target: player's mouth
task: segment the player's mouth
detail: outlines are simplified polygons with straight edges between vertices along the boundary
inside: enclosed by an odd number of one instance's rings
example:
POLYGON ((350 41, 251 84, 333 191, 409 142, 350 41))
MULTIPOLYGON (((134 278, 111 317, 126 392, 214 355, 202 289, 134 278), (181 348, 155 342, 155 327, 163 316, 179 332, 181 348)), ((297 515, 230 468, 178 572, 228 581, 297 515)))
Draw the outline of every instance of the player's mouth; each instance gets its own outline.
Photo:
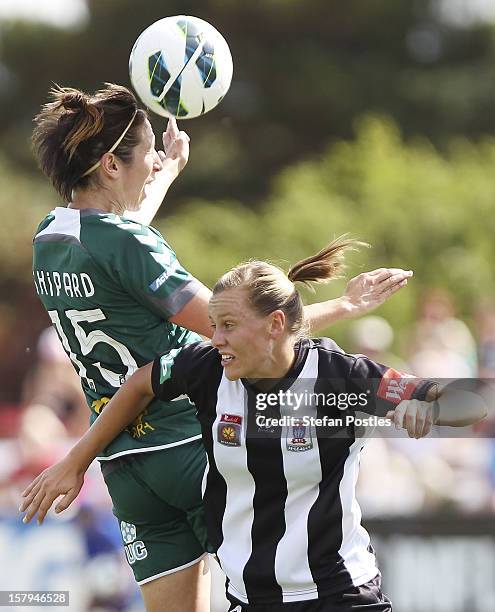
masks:
POLYGON ((235 358, 233 355, 225 353, 221 354, 221 363, 224 367, 232 363, 235 358))

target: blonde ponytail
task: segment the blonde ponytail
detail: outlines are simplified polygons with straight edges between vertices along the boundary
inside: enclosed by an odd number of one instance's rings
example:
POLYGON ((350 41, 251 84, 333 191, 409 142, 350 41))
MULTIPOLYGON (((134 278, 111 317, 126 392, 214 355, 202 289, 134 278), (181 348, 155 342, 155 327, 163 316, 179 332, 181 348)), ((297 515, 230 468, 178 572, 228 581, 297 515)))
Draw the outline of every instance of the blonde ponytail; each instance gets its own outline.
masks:
POLYGON ((347 237, 347 235, 343 235, 333 241, 323 249, 314 255, 299 261, 290 268, 287 274, 288 279, 294 283, 299 282, 303 283, 310 287, 311 282, 322 283, 327 282, 333 279, 340 277, 345 269, 344 256, 347 251, 357 250, 361 247, 370 246, 365 243, 347 237))
POLYGON ((213 289, 214 295, 228 289, 241 288, 246 291, 250 305, 259 316, 266 316, 277 310, 282 310, 286 318, 288 332, 298 338, 304 337, 309 331, 309 326, 304 317, 304 306, 300 295, 294 283, 301 282, 308 285, 312 282, 326 282, 341 275, 344 268, 344 255, 346 251, 355 250, 362 246, 369 246, 364 243, 349 238, 345 236, 341 236, 315 255, 299 262, 292 267, 287 274, 279 267, 264 261, 251 261, 240 264, 226 273, 218 280, 213 289))

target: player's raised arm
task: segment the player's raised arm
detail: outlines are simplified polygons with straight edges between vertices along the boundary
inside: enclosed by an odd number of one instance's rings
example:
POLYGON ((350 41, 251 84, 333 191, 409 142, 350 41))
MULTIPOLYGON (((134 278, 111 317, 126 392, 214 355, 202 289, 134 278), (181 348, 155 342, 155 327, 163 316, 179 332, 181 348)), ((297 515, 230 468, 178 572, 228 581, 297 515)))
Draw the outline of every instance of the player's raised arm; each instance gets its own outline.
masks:
POLYGON ((183 131, 179 131, 175 118, 169 118, 166 130, 163 134, 163 144, 164 150, 158 150, 157 153, 162 167, 154 175, 152 181, 145 186, 145 197, 142 201, 139 210, 133 211, 126 211, 125 217, 136 221, 144 225, 149 225, 152 221, 161 205, 171 185, 176 179, 187 163, 189 158, 189 136, 183 131))
POLYGON ((48 511, 58 497, 63 496, 54 510, 58 513, 67 508, 77 496, 83 484, 85 473, 91 463, 102 450, 144 410, 154 396, 151 381, 152 363, 137 370, 110 401, 88 431, 60 462, 43 471, 22 493, 24 499, 20 507, 20 512, 26 512, 23 521, 27 523, 38 513, 38 524, 42 523, 48 511))
POLYGON ((408 280, 413 276, 413 272, 395 268, 380 268, 372 271, 360 274, 349 281, 343 295, 338 298, 305 306, 305 316, 310 324, 311 332, 317 332, 325 328, 338 320, 361 316, 384 303, 388 298, 407 285, 408 280))

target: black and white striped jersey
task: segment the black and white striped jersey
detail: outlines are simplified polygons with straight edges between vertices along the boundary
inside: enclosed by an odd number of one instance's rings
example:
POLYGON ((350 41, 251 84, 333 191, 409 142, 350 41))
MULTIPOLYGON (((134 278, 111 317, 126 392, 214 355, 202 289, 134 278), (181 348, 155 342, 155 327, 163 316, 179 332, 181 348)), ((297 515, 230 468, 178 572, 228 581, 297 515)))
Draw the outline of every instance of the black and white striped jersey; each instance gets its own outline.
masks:
POLYGON ((270 381, 269 394, 280 401, 267 402, 267 391, 244 380, 230 381, 225 377, 218 352, 208 343, 193 344, 182 349, 173 359, 168 354, 155 360, 152 377, 154 393, 166 401, 185 393, 196 405, 208 458, 208 469, 203 485, 209 539, 227 576, 227 594, 243 603, 270 604, 315 599, 361 585, 375 577, 378 572, 368 534, 361 525, 361 513, 355 495, 360 455, 364 442, 353 424, 348 424, 345 417, 360 412, 383 415, 403 399, 423 399, 432 382, 408 378, 363 356, 347 355, 330 339, 305 339, 296 346, 297 356, 292 368, 282 380, 270 381), (304 416, 285 400, 289 391, 305 396, 304 416), (326 398, 346 397, 367 398, 366 406, 356 398, 346 410, 326 398))

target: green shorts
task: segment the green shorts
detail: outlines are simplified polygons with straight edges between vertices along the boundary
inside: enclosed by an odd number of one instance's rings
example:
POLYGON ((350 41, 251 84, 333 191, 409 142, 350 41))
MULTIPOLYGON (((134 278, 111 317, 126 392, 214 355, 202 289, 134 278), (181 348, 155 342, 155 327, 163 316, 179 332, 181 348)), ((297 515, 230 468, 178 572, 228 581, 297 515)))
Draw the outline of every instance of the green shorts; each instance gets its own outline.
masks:
POLYGON ((192 565, 200 560, 206 550, 206 534, 201 495, 201 485, 206 466, 206 456, 202 442, 198 440, 163 450, 128 455, 101 463, 101 469, 113 503, 113 513, 118 519, 127 560, 133 571, 136 581, 141 585, 192 565))

